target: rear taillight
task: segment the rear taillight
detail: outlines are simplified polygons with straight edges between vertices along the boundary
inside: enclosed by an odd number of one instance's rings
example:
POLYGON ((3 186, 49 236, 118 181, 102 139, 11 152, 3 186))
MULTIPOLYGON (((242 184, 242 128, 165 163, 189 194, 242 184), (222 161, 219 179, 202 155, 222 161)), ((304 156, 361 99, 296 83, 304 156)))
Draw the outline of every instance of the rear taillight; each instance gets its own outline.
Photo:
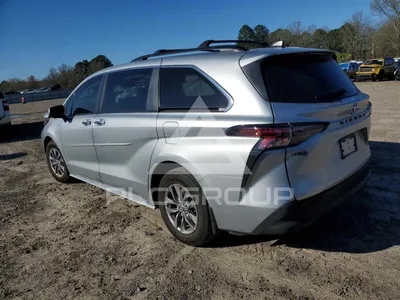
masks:
POLYGON ((9 111, 9 105, 7 101, 5 100, 3 100, 3 105, 4 111, 9 111))
POLYGON ((279 148, 284 147, 297 145, 307 140, 312 136, 317 133, 324 131, 328 125, 327 123, 306 124, 290 124, 268 125, 242 125, 231 127, 226 131, 226 135, 230 136, 247 137, 256 137, 260 138, 259 142, 254 146, 254 150, 259 150, 279 148))

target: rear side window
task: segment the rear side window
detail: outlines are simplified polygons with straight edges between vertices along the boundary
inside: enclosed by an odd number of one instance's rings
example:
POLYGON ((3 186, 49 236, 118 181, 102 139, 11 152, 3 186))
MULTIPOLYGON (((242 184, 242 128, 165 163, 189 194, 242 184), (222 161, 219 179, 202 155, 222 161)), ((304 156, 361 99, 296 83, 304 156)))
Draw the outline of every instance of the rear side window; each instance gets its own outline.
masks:
POLYGON ((165 68, 161 69, 160 98, 160 110, 173 109, 179 110, 200 109, 205 109, 221 111, 225 109, 228 105, 228 100, 224 94, 217 88, 205 77, 196 70, 192 68, 165 68))
POLYGON ((336 101, 340 99, 358 94, 358 90, 336 62, 331 55, 290 54, 292 55, 280 55, 265 59, 261 65, 265 85, 271 102, 304 103, 311 103, 336 101))
POLYGON ((148 96, 150 83, 152 75, 153 69, 149 68, 138 69, 115 72, 108 74, 101 113, 122 113, 145 112, 151 110, 149 109, 148 96))

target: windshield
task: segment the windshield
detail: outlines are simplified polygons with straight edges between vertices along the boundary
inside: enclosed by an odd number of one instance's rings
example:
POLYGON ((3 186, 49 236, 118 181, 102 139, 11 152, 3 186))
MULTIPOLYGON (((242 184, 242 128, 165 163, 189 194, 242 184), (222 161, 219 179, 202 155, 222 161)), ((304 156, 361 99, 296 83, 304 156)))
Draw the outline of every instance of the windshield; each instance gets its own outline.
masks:
POLYGON ((341 69, 347 69, 349 67, 349 63, 342 63, 339 65, 343 68, 341 69))
POLYGON ((329 102, 352 96, 358 94, 358 90, 348 77, 333 58, 331 54, 305 54, 294 54, 273 56, 265 59, 261 66, 270 102, 308 103, 323 102, 329 102))
POLYGON ((372 60, 368 60, 363 64, 366 65, 370 65, 374 64, 381 65, 383 64, 383 60, 374 59, 372 60))

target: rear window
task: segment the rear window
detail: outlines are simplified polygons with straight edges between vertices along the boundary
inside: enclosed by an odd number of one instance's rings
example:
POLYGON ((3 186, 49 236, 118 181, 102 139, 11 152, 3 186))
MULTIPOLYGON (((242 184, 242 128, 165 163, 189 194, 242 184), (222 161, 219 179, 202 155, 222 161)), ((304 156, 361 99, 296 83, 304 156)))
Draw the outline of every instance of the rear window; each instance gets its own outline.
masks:
POLYGON ((267 93, 271 102, 303 103, 330 102, 358 94, 358 90, 331 55, 321 54, 291 54, 287 55, 280 55, 267 58, 261 63, 261 69, 267 93))

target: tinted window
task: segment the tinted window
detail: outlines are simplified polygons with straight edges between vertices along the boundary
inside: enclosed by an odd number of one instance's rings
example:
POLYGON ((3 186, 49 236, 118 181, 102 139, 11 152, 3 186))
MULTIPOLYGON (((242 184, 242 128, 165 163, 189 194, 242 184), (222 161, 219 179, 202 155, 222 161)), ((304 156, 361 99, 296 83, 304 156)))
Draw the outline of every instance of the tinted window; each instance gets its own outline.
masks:
POLYGON ((141 112, 150 111, 152 107, 148 108, 151 103, 148 103, 148 93, 153 69, 148 68, 144 69, 139 69, 116 72, 108 74, 104 98, 102 108, 102 113, 120 113, 141 112))
POLYGON ((315 55, 305 54, 292 54, 290 55, 280 55, 265 59, 261 66, 266 86, 270 101, 275 102, 307 103, 318 102, 327 102, 354 95, 358 93, 357 89, 331 55, 313 54, 315 55))
POLYGON ((377 59, 371 59, 373 60, 368 60, 364 62, 364 65, 368 65, 375 64, 381 65, 383 64, 383 60, 377 59))
POLYGON ((84 114, 91 114, 95 113, 98 102, 102 80, 102 76, 98 76, 92 79, 91 79, 83 84, 71 97, 73 99, 69 99, 67 103, 67 109, 69 109, 69 105, 71 104, 71 115, 84 114), (72 101, 70 104, 68 102, 72 101))
POLYGON ((206 108, 216 110, 220 109, 222 110, 228 106, 228 99, 208 80, 201 74, 193 68, 167 68, 161 69, 160 100, 160 109, 202 109, 206 108))

